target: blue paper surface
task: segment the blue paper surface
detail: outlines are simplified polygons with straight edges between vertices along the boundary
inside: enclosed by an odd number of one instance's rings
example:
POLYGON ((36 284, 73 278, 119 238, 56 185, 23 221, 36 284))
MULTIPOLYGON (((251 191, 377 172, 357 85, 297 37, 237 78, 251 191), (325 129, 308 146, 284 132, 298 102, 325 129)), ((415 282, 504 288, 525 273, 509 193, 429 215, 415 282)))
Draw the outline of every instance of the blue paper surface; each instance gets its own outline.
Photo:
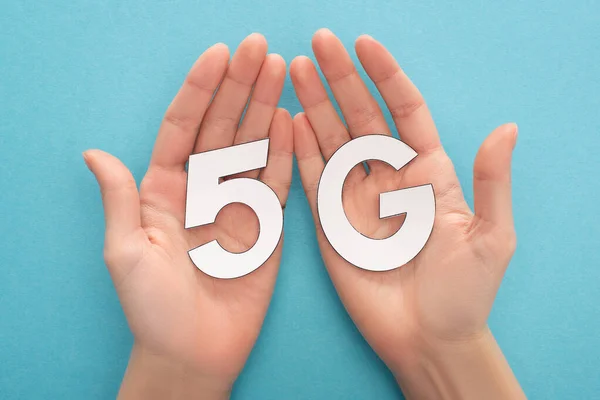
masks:
MULTIPOLYGON (((519 245, 494 306, 489 323, 527 394, 534 399, 597 398, 600 391, 600 222, 597 211, 600 194, 600 1, 374 1, 252 1, 178 0, 161 2, 103 0, 95 1, 12 1, 0 5, 0 399, 103 399, 115 397, 133 341, 102 258, 103 216, 97 185, 81 159, 82 150, 99 147, 121 158, 141 181, 162 115, 196 57, 207 47, 220 40, 234 49, 245 36, 255 30, 266 35, 271 51, 282 54, 288 63, 298 54, 310 55, 310 35, 320 27, 330 27, 349 48, 360 33, 369 33, 386 45, 425 95, 470 203, 472 163, 478 146, 495 126, 513 120, 521 127, 514 159, 514 206, 519 245)), ((284 258, 274 296, 261 336, 234 390, 234 399, 393 399, 402 397, 390 373, 364 341, 345 312, 322 265, 307 204, 296 169, 286 213, 284 258)), ((280 104, 294 114, 301 110, 288 77, 280 104)))

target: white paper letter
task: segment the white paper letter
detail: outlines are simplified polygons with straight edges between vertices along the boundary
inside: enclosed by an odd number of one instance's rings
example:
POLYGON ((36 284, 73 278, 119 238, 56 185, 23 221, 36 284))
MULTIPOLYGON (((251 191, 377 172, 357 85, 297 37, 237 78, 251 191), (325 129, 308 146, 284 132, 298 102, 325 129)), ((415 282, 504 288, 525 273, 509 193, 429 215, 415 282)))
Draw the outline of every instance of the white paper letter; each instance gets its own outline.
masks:
POLYGON ((238 178, 219 183, 219 178, 242 172, 265 167, 267 162, 269 138, 248 143, 191 155, 188 166, 188 182, 186 202, 185 229, 213 223, 221 209, 230 203, 242 203, 250 207, 255 213, 259 222, 259 233, 257 241, 252 248, 242 253, 231 253, 225 250, 214 240, 189 251, 189 255, 194 264, 204 273, 217 278, 236 278, 247 274, 258 268, 271 256, 279 242, 283 228, 283 212, 277 196, 272 189, 258 180, 246 178, 238 178))
POLYGON ((359 163, 369 160, 382 160, 398 170, 417 156, 416 152, 400 140, 384 135, 365 135, 348 142, 336 151, 326 165, 319 183, 317 200, 318 206, 318 215, 326 238, 339 255, 355 266, 371 271, 386 271, 402 266, 414 258, 424 246, 432 231, 435 214, 435 200, 433 188, 431 184, 397 190, 380 194, 380 219, 406 213, 406 218, 400 230, 387 239, 372 239, 363 235, 353 227, 346 217, 342 201, 342 191, 344 182, 351 169, 359 163))

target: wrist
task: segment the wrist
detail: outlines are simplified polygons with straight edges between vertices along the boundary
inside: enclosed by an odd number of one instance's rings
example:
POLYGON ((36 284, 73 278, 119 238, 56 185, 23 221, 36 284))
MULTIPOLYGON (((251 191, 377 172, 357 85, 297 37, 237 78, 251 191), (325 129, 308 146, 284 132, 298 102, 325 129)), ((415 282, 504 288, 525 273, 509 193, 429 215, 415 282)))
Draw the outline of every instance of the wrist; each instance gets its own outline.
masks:
POLYGON ((134 344, 129 361, 118 396, 119 400, 142 399, 195 399, 222 400, 229 399, 233 382, 232 380, 225 380, 208 374, 182 362, 165 357, 149 350, 138 344, 134 344))
POLYGON ((459 341, 446 341, 435 339, 422 335, 416 339, 409 354, 403 355, 402 361, 392 368, 395 377, 408 399, 491 399, 524 399, 525 397, 514 375, 496 342, 490 330, 486 327, 479 335, 459 341))

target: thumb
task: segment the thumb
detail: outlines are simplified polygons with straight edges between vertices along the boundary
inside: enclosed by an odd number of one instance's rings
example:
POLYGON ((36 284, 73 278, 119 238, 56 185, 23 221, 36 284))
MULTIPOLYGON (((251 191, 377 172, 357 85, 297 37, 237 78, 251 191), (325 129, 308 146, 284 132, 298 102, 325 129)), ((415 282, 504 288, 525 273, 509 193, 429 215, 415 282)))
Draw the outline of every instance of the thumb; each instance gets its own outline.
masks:
POLYGON ((87 150, 83 155, 85 163, 95 176, 101 191, 106 225, 105 258, 110 269, 114 263, 134 263, 141 257, 140 246, 132 245, 131 241, 127 241, 135 232, 140 230, 141 226, 139 196, 135 181, 131 173, 123 163, 114 156, 99 150, 87 150))
POLYGON ((504 228, 512 228, 513 222, 511 192, 511 166, 512 152, 516 143, 517 133, 517 125, 510 123, 498 127, 489 135, 481 146, 475 159, 473 180, 474 190, 474 204, 476 216, 482 220, 504 228))

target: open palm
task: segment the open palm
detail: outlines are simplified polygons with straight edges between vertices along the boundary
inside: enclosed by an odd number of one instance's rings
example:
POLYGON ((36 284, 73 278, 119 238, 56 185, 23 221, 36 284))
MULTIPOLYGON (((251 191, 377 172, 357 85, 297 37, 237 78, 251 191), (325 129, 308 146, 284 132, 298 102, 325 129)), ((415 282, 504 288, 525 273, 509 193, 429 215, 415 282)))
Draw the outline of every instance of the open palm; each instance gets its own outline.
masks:
POLYGON ((292 170, 292 120, 287 112, 276 108, 285 78, 285 63, 279 55, 266 55, 267 45, 263 36, 252 34, 242 42, 230 63, 227 47, 219 44, 210 48, 198 59, 168 110, 158 135, 148 171, 142 182, 139 195, 130 172, 115 158, 96 149, 85 153, 86 162, 97 177, 102 191, 107 225, 106 233, 105 258, 137 345, 150 352, 194 371, 198 379, 203 376, 211 381, 231 385, 239 373, 259 333, 273 290, 281 255, 281 243, 268 261, 255 272, 239 279, 222 280, 213 278, 199 271, 190 260, 188 250, 215 239, 227 250, 237 252, 248 250, 258 237, 258 220, 250 209, 240 204, 229 205, 220 212, 214 224, 186 230, 184 224, 187 173, 185 167, 190 154, 221 148, 266 137, 270 138, 269 166, 262 171, 245 172, 242 176, 261 179, 275 191, 282 205, 286 202, 292 170), (239 123, 247 104, 247 110, 243 122, 239 123))
POLYGON ((312 62, 307 57, 298 57, 291 64, 290 73, 298 96, 305 112, 294 117, 294 143, 303 185, 314 214, 322 256, 336 289, 348 312, 366 339, 387 364, 394 369, 413 354, 421 341, 459 342, 484 333, 487 328, 486 321, 502 277, 515 246, 510 196, 510 160, 516 137, 516 126, 509 124, 497 128, 482 145, 474 166, 475 213, 471 212, 465 201, 452 164, 442 147, 434 123, 420 94, 384 47, 369 36, 361 36, 356 43, 357 54, 366 72, 376 85, 391 113, 401 139, 419 154, 413 161, 399 171, 380 161, 368 161, 368 173, 361 163, 353 169, 346 179, 342 196, 345 212, 353 226, 364 235, 377 239, 389 237, 401 228, 403 217, 379 219, 379 195, 383 192, 431 183, 436 196, 436 214, 433 231, 426 246, 412 261, 398 269, 385 272, 366 271, 351 265, 338 254, 327 241, 319 223, 316 206, 316 192, 324 164, 338 148, 352 138, 368 134, 391 134, 381 110, 357 72, 341 42, 329 30, 319 30, 313 39, 313 49, 320 67, 343 114, 346 124, 342 122, 329 98, 312 62))

